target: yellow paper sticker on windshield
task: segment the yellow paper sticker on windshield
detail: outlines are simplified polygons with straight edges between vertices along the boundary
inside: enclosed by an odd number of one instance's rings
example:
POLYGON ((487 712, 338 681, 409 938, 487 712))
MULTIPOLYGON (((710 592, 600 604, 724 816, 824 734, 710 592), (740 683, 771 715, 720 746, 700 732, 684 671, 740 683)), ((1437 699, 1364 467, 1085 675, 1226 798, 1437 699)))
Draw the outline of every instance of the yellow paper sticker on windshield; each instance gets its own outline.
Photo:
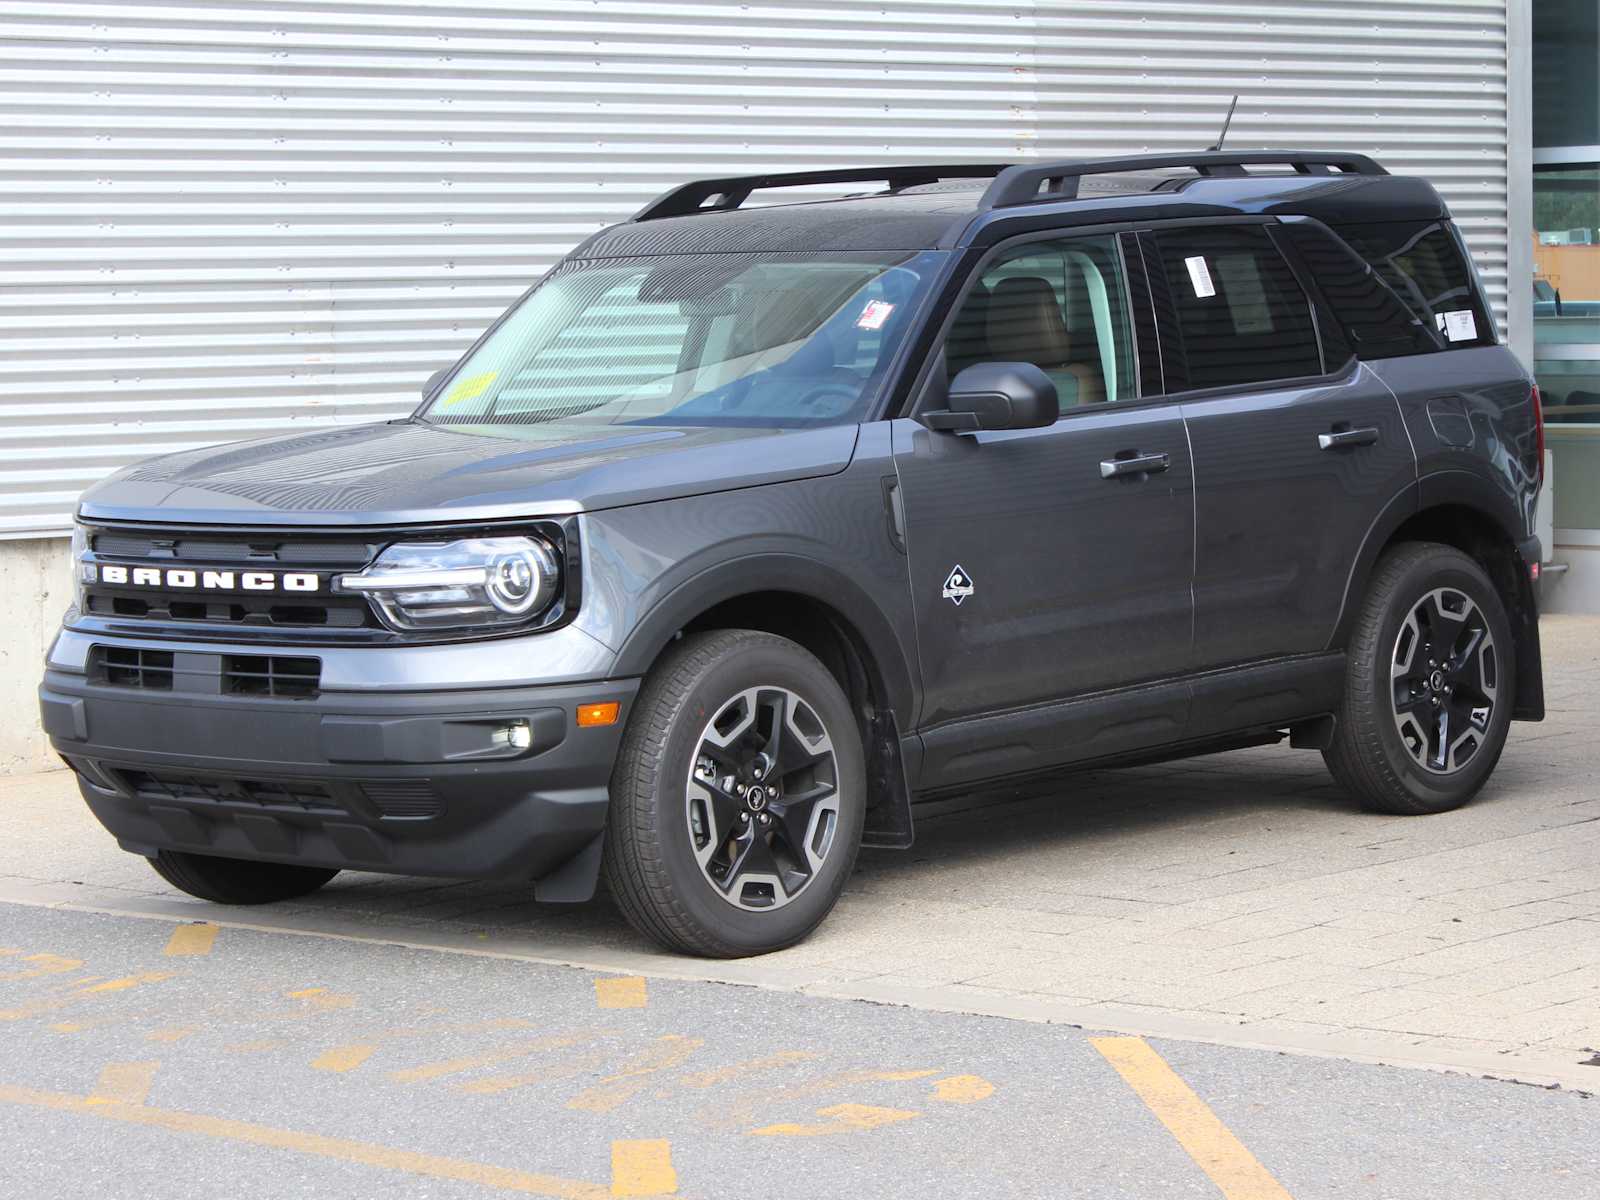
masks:
POLYGON ((498 371, 491 371, 462 379, 452 389, 442 403, 447 407, 475 398, 483 394, 493 383, 497 377, 498 371))

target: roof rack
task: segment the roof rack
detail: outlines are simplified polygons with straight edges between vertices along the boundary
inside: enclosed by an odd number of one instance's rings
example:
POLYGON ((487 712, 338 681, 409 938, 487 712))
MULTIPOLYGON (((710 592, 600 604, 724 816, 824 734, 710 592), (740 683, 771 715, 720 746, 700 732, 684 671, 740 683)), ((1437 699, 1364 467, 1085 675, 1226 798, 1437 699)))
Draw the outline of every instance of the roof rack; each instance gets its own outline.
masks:
POLYGON ((991 179, 1012 168, 1010 164, 946 164, 942 165, 900 165, 822 170, 700 180, 684 184, 659 196, 633 217, 634 222, 694 214, 732 211, 740 207, 754 191, 835 183, 884 182, 890 192, 952 179, 991 179))
POLYGON ((1038 202, 1077 199, 1081 176, 1184 167, 1192 168, 1203 177, 1246 177, 1245 167, 1252 165, 1288 165, 1299 175, 1328 175, 1336 172, 1371 176, 1388 175, 1387 171, 1368 156, 1356 153, 1289 151, 1206 151, 1198 152, 1128 156, 1095 160, 1075 160, 1014 165, 999 173, 978 202, 981 211, 1038 202))
POLYGON ((1356 153, 1293 151, 1202 151, 1185 153, 1138 155, 1103 159, 1014 164, 897 165, 820 170, 698 180, 681 185, 657 197, 631 219, 636 221, 738 210, 754 191, 841 183, 882 182, 890 192, 955 179, 992 179, 978 205, 980 211, 1037 202, 1076 199, 1081 176, 1181 167, 1191 168, 1204 177, 1242 177, 1250 165, 1287 165, 1300 175, 1334 174, 1387 175, 1387 171, 1368 156, 1356 153))

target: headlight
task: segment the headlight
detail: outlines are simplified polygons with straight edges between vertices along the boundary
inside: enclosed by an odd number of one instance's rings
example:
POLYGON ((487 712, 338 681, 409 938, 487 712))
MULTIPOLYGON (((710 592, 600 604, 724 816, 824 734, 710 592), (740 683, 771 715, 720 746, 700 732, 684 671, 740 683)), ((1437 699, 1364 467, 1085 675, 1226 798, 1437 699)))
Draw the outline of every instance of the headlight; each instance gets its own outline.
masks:
POLYGON ((388 547, 362 573, 341 575, 336 582, 341 590, 367 594, 377 603, 385 622, 400 630, 514 626, 528 622, 547 609, 557 594, 561 570, 555 553, 546 541, 531 537, 463 539, 447 543, 403 543, 388 547))
POLYGON ((85 528, 80 524, 74 523, 70 551, 70 568, 72 575, 74 590, 74 606, 82 612, 85 598, 84 583, 93 580, 93 567, 84 561, 89 551, 89 540, 85 528))

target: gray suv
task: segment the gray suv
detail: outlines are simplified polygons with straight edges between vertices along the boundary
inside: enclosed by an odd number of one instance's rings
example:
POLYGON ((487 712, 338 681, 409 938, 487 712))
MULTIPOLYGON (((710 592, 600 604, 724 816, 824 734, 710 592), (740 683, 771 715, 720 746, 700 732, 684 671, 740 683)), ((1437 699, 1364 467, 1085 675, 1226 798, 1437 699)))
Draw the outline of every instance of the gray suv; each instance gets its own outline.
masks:
POLYGON ((908 847, 917 801, 1063 767, 1118 765, 1276 742, 1317 749, 1354 799, 1384 813, 1438 813, 1468 801, 1495 767, 1512 720, 1543 717, 1532 523, 1543 458, 1539 398, 1527 372, 1503 346, 1462 240, 1434 188, 1351 153, 1211 153, 1012 165, 898 166, 691 182, 579 245, 427 390, 412 417, 180 453, 126 468, 83 496, 73 553, 78 595, 51 650, 40 694, 45 727, 100 822, 177 888, 217 903, 252 904, 306 895, 343 870, 528 880, 540 901, 587 901, 603 871, 614 900, 637 929, 675 950, 721 957, 763 953, 803 939, 833 907, 861 846, 908 847), (812 185, 868 185, 847 199, 779 192, 812 185))

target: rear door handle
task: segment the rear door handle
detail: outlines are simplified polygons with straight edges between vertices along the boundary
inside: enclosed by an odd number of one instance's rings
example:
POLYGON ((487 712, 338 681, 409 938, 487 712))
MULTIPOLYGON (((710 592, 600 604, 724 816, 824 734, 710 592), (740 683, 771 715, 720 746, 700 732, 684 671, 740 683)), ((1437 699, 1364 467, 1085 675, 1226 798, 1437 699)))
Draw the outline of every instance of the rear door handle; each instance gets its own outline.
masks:
POLYGON ((1102 478, 1107 479, 1143 474, 1150 474, 1167 471, 1170 466, 1170 456, 1166 453, 1149 453, 1125 452, 1125 454, 1101 461, 1100 470, 1102 478))
POLYGON ((1365 428, 1338 430, 1317 435, 1320 450, 1330 450, 1373 445, 1379 441, 1379 429, 1372 427, 1365 428))

